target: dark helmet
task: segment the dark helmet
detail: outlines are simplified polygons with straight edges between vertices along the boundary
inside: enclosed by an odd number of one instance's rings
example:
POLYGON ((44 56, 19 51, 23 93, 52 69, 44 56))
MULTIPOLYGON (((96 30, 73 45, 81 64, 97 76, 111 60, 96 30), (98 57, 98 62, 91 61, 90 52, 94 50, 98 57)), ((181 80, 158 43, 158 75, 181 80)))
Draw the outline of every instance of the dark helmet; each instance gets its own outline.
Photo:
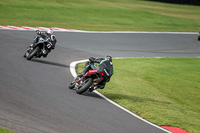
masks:
POLYGON ((111 63, 112 61, 112 57, 110 55, 106 55, 105 58, 105 59, 110 61, 111 63))

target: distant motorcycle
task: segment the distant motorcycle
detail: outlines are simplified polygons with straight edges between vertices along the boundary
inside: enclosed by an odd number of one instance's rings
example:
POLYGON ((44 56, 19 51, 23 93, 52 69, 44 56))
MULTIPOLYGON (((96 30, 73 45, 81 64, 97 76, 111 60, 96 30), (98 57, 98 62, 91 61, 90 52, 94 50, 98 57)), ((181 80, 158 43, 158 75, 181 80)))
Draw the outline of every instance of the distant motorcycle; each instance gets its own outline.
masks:
POLYGON ((200 42, 200 31, 198 35, 198 39, 200 42))
POLYGON ((42 57, 40 56, 46 57, 49 52, 50 52, 52 47, 52 43, 50 41, 46 40, 44 40, 41 36, 36 43, 30 45, 27 49, 24 55, 24 58, 28 59, 26 60, 31 60, 33 57, 38 58, 42 57))
MULTIPOLYGON (((96 84, 97 84, 103 80, 104 78, 104 72, 96 70, 89 70, 86 74, 81 77, 77 77, 74 81, 70 83, 69 88, 70 89, 71 89, 75 88, 76 92, 76 93, 81 94, 93 88, 97 89, 96 88, 96 84)), ((106 71, 106 69, 103 70, 106 71)))

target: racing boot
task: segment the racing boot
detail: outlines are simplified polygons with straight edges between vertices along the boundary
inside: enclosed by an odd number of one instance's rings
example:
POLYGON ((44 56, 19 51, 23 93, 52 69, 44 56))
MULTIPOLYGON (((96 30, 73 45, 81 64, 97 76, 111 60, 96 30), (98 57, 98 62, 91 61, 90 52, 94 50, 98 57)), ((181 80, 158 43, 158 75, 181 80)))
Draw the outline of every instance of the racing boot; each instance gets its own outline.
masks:
POLYGON ((76 76, 79 77, 81 77, 86 74, 82 72, 76 76))
POLYGON ((89 71, 90 67, 88 67, 88 65, 84 67, 83 71, 79 74, 78 73, 77 77, 81 77, 87 73, 89 71))

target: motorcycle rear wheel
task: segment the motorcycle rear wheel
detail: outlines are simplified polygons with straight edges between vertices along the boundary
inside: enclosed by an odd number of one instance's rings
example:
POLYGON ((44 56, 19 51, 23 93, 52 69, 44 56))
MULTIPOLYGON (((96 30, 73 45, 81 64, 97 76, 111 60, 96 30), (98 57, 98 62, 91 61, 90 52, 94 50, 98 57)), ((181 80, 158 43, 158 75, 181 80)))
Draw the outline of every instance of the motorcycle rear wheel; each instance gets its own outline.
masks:
POLYGON ((27 60, 31 60, 35 54, 36 55, 40 50, 40 48, 38 47, 34 47, 36 48, 32 50, 34 51, 30 51, 32 52, 26 57, 27 60))
POLYGON ((88 79, 87 79, 86 83, 82 86, 76 90, 76 92, 77 94, 81 94, 88 90, 88 88, 93 84, 93 80, 94 79, 90 78, 88 79))

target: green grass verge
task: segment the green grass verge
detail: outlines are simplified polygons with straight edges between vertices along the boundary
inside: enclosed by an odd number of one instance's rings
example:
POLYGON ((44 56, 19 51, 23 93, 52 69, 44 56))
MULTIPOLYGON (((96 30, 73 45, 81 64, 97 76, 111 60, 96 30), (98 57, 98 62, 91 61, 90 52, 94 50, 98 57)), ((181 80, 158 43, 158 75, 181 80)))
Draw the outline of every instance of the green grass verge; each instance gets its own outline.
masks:
MULTIPOLYGON (((106 85, 105 89, 99 91, 112 100, 126 108, 136 114, 160 126, 171 126, 178 127, 184 129, 190 133, 199 133, 200 131, 199 122, 200 124, 200 87, 200 58, 134 58, 130 59, 113 59, 114 70, 114 74, 110 82, 106 85)), ((78 70, 79 73, 83 68, 84 64, 80 64, 78 70)))
POLYGON ((198 32, 200 29, 200 6, 194 6, 173 4, 169 4, 157 2, 142 0, 47 0, 36 0, 32 1, 22 0, 1 0, 0 5, 0 25, 28 26, 34 26, 55 27, 75 29, 83 30, 112 31, 183 31, 198 32))
POLYGON ((15 133, 13 132, 8 130, 0 127, 0 133, 15 133))

